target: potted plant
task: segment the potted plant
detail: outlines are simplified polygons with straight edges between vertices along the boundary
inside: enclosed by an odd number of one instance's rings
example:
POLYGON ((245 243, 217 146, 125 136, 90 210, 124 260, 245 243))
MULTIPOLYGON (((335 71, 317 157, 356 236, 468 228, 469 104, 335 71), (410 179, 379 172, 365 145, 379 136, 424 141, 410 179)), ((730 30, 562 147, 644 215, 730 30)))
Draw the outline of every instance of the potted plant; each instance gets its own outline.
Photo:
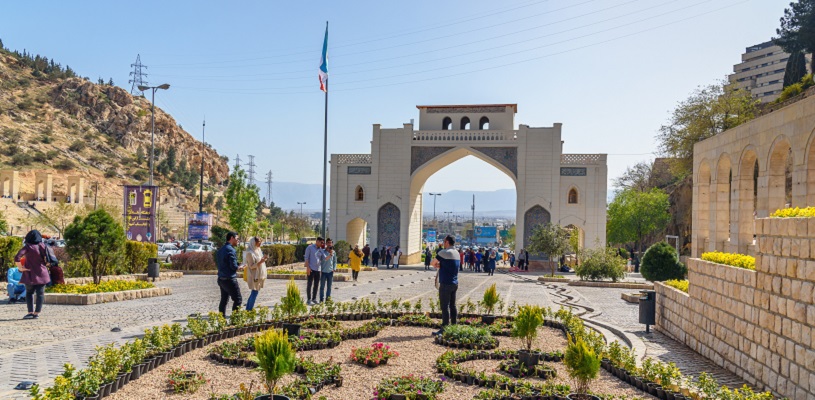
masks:
POLYGON ((277 383, 283 376, 293 371, 296 362, 295 351, 288 339, 288 335, 285 332, 277 330, 269 330, 255 337, 255 354, 258 360, 258 366, 263 372, 266 388, 270 395, 257 396, 254 400, 290 400, 285 396, 275 394, 277 383))
POLYGON ((600 400, 599 397, 589 394, 589 387, 592 380, 596 379, 600 368, 600 357, 580 338, 574 339, 570 334, 568 338, 569 342, 566 351, 564 361, 567 371, 574 382, 575 391, 567 396, 571 400, 600 400))
POLYGON ((494 308, 500 299, 500 297, 496 289, 496 284, 493 284, 484 292, 482 302, 486 312, 482 317, 482 323, 490 325, 494 322, 496 317, 493 314, 494 308))
POLYGON ((187 327, 190 331, 194 338, 192 349, 203 347, 204 341, 204 337, 208 334, 209 328, 207 322, 196 316, 189 316, 187 320, 187 327))
POLYGON ((525 305, 520 307, 514 320, 511 333, 513 337, 520 338, 526 348, 518 352, 518 359, 528 367, 532 367, 538 363, 537 356, 531 352, 533 342, 537 335, 537 329, 543 322, 543 314, 540 307, 531 305, 525 305))
POLYGON ((293 323, 293 319, 307 311, 307 307, 301 296, 298 286, 295 283, 293 278, 288 282, 286 294, 282 299, 281 297, 280 308, 287 321, 283 326, 284 331, 289 335, 295 336, 299 336, 300 332, 300 324, 293 323))

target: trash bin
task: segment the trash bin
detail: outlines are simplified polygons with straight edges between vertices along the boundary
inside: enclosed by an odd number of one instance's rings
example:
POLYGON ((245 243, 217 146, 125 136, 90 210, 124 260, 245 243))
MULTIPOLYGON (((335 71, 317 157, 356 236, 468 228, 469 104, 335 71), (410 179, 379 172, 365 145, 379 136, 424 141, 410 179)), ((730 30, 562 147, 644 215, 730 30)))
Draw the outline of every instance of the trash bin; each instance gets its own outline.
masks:
POLYGON ((157 258, 149 258, 148 260, 147 273, 147 277, 149 278, 153 278, 153 282, 154 281, 156 280, 154 279, 159 277, 160 267, 160 265, 157 258))
POLYGON ((656 291, 643 291, 639 299, 639 323, 646 324, 646 332, 650 332, 649 325, 655 325, 656 297, 656 291))

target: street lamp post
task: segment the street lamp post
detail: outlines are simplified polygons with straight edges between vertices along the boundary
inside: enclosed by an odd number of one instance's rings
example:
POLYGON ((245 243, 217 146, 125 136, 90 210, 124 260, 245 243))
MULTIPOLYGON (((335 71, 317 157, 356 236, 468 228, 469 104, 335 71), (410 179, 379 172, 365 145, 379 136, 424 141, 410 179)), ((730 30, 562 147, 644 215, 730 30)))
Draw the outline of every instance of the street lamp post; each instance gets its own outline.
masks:
POLYGON ((307 202, 297 202, 298 205, 300 205, 301 211, 300 215, 302 218, 303 214, 303 205, 307 204, 307 202))
POLYGON ((204 119, 202 129, 202 141, 201 164, 200 178, 199 193, 199 213, 203 213, 203 196, 204 174, 204 156, 206 147, 205 136, 205 121, 204 119))
POLYGON ((148 90, 152 90, 151 113, 151 140, 150 163, 150 170, 149 185, 152 186, 154 178, 154 144, 155 122, 155 115, 154 111, 155 107, 155 93, 157 89, 165 90, 169 89, 170 85, 165 83, 161 85, 155 86, 145 86, 141 85, 137 88, 142 91, 148 90))
POLYGON ((433 218, 435 224, 436 218, 436 197, 442 195, 442 193, 429 193, 429 195, 433 196, 434 201, 433 204, 434 204, 433 209, 433 218))

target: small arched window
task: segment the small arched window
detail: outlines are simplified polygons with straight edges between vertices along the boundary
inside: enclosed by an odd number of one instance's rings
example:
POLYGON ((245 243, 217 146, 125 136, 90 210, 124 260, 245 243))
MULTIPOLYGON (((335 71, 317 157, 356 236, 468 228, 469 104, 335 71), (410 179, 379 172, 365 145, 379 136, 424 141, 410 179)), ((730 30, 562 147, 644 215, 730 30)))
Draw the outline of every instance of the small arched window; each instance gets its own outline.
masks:
POLYGON ((479 129, 482 130, 488 130, 489 128, 489 121, 488 117, 485 116, 481 118, 479 124, 479 129))
POLYGON ((470 128, 470 119, 467 117, 463 117, 461 120, 460 129, 463 130, 469 130, 470 128))
POLYGON ((578 194, 576 190, 577 189, 571 188, 568 194, 568 204, 577 204, 578 202, 578 194))
POLYGON ((364 201, 364 190, 361 186, 357 186, 356 190, 355 191, 355 201, 364 201))
POLYGON ((452 130, 452 119, 449 117, 445 117, 443 120, 442 126, 442 130, 452 130))

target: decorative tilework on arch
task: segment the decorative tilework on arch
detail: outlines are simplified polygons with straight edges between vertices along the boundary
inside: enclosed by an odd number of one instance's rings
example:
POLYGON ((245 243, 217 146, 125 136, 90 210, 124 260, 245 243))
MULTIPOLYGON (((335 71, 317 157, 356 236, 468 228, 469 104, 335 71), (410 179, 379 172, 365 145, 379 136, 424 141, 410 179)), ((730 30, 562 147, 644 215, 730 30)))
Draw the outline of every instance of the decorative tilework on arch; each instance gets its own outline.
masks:
POLYGON ((383 246, 396 246, 400 244, 400 219, 401 217, 399 208, 391 203, 387 203, 379 209, 378 214, 377 228, 378 234, 378 247, 383 246))
POLYGON ((491 158, 511 171, 515 178, 517 178, 518 172, 517 173, 518 157, 517 147, 473 147, 473 149, 491 158))
POLYGON ((410 173, 412 174, 420 167, 427 162, 436 157, 454 148, 452 147, 429 147, 415 146, 411 148, 411 169, 410 173))

